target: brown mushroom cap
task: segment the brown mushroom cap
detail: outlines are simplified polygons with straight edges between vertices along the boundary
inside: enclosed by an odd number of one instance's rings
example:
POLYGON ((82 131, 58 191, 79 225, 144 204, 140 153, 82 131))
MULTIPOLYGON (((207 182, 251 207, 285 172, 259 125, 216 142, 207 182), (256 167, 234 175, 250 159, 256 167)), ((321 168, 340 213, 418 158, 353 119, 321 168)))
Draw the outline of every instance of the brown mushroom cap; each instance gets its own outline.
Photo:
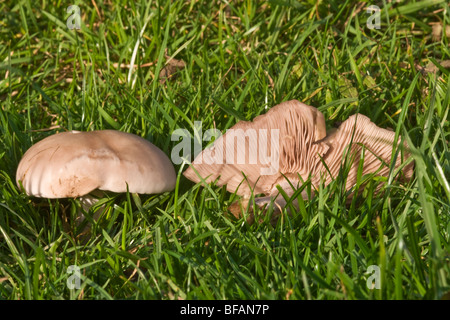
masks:
MULTIPOLYGON (((269 133, 268 138, 257 143, 249 143, 248 139, 245 144, 228 144, 227 140, 235 138, 226 133, 214 142, 213 146, 206 149, 198 155, 192 164, 184 173, 187 178, 197 183, 201 181, 199 175, 208 183, 215 181, 219 186, 227 185, 227 191, 246 197, 261 193, 275 197, 278 193, 277 184, 289 195, 306 180, 310 177, 313 185, 318 188, 321 176, 325 177, 326 185, 336 178, 342 166, 345 153, 350 145, 350 168, 345 187, 350 188, 356 184, 357 173, 360 157, 364 146, 364 159, 363 174, 373 173, 384 176, 388 176, 395 136, 395 132, 377 127, 369 118, 360 114, 352 116, 330 135, 326 136, 326 129, 323 114, 315 108, 306 105, 296 100, 292 100, 280 104, 270 109, 266 114, 256 117, 253 122, 240 121, 230 129, 242 129, 241 136, 249 129, 256 130, 266 129, 269 133), (257 154, 261 145, 268 145, 267 150, 273 150, 278 156, 278 170, 270 175, 261 175, 262 163, 250 164, 248 160, 250 154, 257 154), (246 153, 245 164, 226 163, 225 156, 230 146, 234 146, 234 153, 246 153), (224 156, 222 163, 205 163, 204 158, 217 153, 224 156), (271 149, 270 131, 274 129, 279 129, 279 141, 275 148, 271 149)), ((400 146, 403 150, 400 157, 396 159, 395 165, 397 169, 409 156, 405 144, 400 146)), ((409 163, 403 170, 404 179, 410 179, 413 172, 413 163, 409 163)))
POLYGON ((129 192, 147 194, 160 193, 171 190, 175 187, 176 177, 173 165, 165 153, 148 141, 136 135, 113 130, 100 130, 102 131, 82 132, 74 131, 55 134, 44 139, 32 146, 24 155, 18 166, 16 174, 16 181, 18 186, 22 184, 27 194, 38 197, 53 198, 71 198, 83 196, 96 189, 121 193, 127 191, 127 184, 129 192))

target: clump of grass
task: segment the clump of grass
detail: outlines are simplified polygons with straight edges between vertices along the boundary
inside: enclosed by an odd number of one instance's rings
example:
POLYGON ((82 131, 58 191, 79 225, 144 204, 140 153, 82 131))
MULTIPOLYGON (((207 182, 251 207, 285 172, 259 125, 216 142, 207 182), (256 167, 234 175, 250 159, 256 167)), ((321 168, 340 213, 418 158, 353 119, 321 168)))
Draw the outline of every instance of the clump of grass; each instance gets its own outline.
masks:
POLYGON ((80 0, 81 30, 69 30, 65 22, 69 15, 59 2, 5 1, 0 4, 0 99, 0 295, 2 299, 438 299, 449 293, 449 240, 450 194, 449 109, 450 93, 449 70, 440 63, 450 59, 447 37, 433 38, 431 25, 435 22, 450 24, 448 5, 444 0, 381 4, 380 29, 368 29, 366 8, 356 2, 269 1, 205 2, 198 1, 132 2, 126 5, 115 0, 104 3, 80 0), (175 143, 170 134, 179 127, 194 131, 194 121, 202 121, 202 129, 216 128, 223 131, 241 119, 250 120, 278 102, 294 98, 319 108, 324 113, 329 127, 359 111, 380 126, 393 128, 410 144, 415 165, 415 177, 404 185, 392 179, 369 178, 364 193, 345 206, 344 174, 307 201, 300 201, 300 210, 291 216, 284 213, 273 227, 268 220, 249 226, 244 221, 225 218, 226 207, 236 199, 222 187, 195 185, 180 175, 186 166, 176 165, 179 181, 174 192, 150 196, 129 194, 102 199, 108 207, 103 216, 93 224, 92 236, 83 242, 72 220, 79 206, 78 200, 55 200, 28 198, 15 186, 15 170, 23 153, 34 143, 57 131, 111 129, 133 132, 151 141, 169 154, 175 143), (171 57, 185 64, 162 83, 159 76, 171 57), (70 290, 67 284, 71 264, 80 267, 80 288, 70 290), (374 289, 367 283, 374 265, 380 273, 380 289, 374 289), (374 194, 377 183, 383 183, 383 193, 374 194), (422 68, 430 63, 437 67, 430 72, 422 68))

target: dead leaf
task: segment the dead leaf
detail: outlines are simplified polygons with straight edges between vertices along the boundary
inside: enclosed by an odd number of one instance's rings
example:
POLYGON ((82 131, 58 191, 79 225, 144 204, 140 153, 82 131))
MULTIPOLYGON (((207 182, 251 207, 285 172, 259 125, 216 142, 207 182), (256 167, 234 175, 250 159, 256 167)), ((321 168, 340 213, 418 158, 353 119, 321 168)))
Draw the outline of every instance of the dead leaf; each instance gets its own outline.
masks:
MULTIPOLYGON (((435 65, 430 61, 426 66, 423 66, 418 63, 415 64, 415 68, 424 75, 428 73, 434 73, 438 71, 439 70, 437 66, 435 65)), ((446 69, 450 68, 450 60, 441 60, 443 61, 438 61, 441 66, 446 69)), ((398 65, 403 68, 409 69, 410 67, 411 66, 407 63, 402 62, 398 65)))
MULTIPOLYGON (((416 64, 416 69, 422 73, 422 74, 431 73, 435 73, 439 70, 437 66, 430 61, 425 67, 416 64)), ((442 60, 444 61, 439 61, 439 64, 444 68, 450 68, 450 60, 442 60)))
POLYGON ((175 59, 174 58, 170 59, 170 57, 166 55, 166 60, 167 60, 166 64, 159 74, 159 80, 161 84, 164 84, 166 80, 170 78, 175 77, 177 72, 183 69, 186 65, 184 61, 175 59))
POLYGON ((432 26, 432 40, 436 42, 441 40, 442 36, 447 36, 445 37, 450 38, 450 27, 448 24, 446 27, 444 32, 442 23, 434 23, 432 26))

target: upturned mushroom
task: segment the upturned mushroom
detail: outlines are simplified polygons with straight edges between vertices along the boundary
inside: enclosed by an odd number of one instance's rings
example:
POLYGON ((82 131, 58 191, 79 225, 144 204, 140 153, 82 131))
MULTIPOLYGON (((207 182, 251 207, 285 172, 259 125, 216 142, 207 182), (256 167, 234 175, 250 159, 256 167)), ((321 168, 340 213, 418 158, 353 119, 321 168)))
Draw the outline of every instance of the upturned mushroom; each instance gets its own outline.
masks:
MULTIPOLYGON (((312 186, 317 189, 322 179, 327 186, 338 175, 348 151, 350 167, 345 186, 349 191, 356 183, 360 155, 364 151, 363 175, 372 173, 386 177, 389 173, 391 159, 395 136, 394 132, 377 127, 365 116, 360 114, 349 117, 336 131, 327 135, 325 122, 323 114, 315 108, 304 104, 296 100, 291 100, 272 107, 266 114, 258 116, 252 121, 240 121, 195 158, 190 167, 183 173, 185 177, 197 183, 203 180, 207 183, 215 182, 219 186, 226 185, 227 191, 242 196, 242 200, 233 204, 229 209, 237 218, 253 201, 249 201, 252 195, 262 194, 265 196, 255 198, 254 203, 260 208, 273 203, 275 216, 286 206, 286 201, 277 188, 281 187, 289 197, 306 181, 310 179, 312 186), (236 154, 241 156, 241 162, 237 161, 236 154), (262 156, 255 160, 255 155, 262 156), (239 143, 234 143, 236 138, 239 143)), ((401 145, 402 152, 395 162, 395 169, 399 168, 409 156, 406 145, 401 145)), ((401 171, 405 179, 410 179, 413 172, 413 163, 411 162, 401 171)), ((301 196, 306 200, 308 196, 304 190, 301 196)), ((249 223, 253 222, 253 216, 250 214, 249 223)))
POLYGON ((175 170, 171 162, 164 152, 148 141, 134 134, 111 130, 101 130, 88 132, 73 131, 54 134, 40 141, 27 150, 19 163, 16 174, 16 182, 19 187, 23 186, 25 192, 30 196, 53 199, 58 198, 78 198, 86 211, 95 203, 99 193, 106 191, 117 193, 122 193, 126 192, 144 194, 162 193, 174 189, 176 178, 175 170))

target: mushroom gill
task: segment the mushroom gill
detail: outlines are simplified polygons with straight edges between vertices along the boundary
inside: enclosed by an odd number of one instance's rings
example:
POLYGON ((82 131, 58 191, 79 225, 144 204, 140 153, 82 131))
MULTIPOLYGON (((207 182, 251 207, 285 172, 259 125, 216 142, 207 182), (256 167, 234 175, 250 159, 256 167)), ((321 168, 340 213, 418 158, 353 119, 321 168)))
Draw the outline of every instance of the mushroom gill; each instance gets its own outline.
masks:
MULTIPOLYGON (((196 157, 190 167, 183 173, 185 177, 197 183, 203 180, 207 183, 215 182, 219 186, 226 185, 227 191, 243 197, 242 201, 232 204, 229 209, 236 217, 240 216, 242 209, 252 205, 250 199, 252 195, 262 194, 265 196, 253 199, 259 208, 274 203, 274 212, 279 213, 287 203, 276 187, 280 186, 288 196, 292 196, 305 180, 311 179, 312 186, 318 190, 322 178, 326 186, 337 177, 344 164, 349 165, 345 188, 349 190, 356 184, 359 162, 364 151, 362 175, 371 173, 388 177, 395 136, 395 132, 377 127, 369 118, 360 114, 352 116, 341 124, 337 130, 327 135, 324 117, 319 110, 295 100, 291 100, 272 107, 266 114, 258 116, 252 121, 240 121, 196 157)), ((395 170, 409 157, 406 144, 400 146, 401 152, 395 163, 395 170)), ((405 180, 410 179, 413 171, 413 162, 404 167, 402 174, 405 180)), ((304 191, 301 196, 306 199, 308 195, 304 191)), ((251 215, 249 222, 254 220, 251 215)))
POLYGON ((327 144, 317 144, 313 143, 326 137, 326 130, 324 117, 318 110, 295 100, 291 100, 280 104, 270 109, 266 114, 258 116, 252 121, 240 121, 214 142, 214 144, 201 152, 194 160, 191 166, 183 173, 185 177, 197 183, 201 181, 200 176, 208 183, 216 181, 218 186, 226 185, 228 191, 248 198, 252 194, 271 194, 277 183, 283 179, 282 173, 297 177, 297 172, 306 180, 317 164, 328 148, 327 144))
MULTIPOLYGON (((325 170, 323 162, 319 167, 322 172, 327 171, 324 185, 328 185, 332 180, 336 178, 345 162, 349 165, 346 180, 346 190, 350 190, 357 182, 358 168, 362 160, 362 176, 369 174, 373 174, 379 176, 387 177, 391 169, 391 159, 393 155, 395 140, 395 132, 390 130, 384 129, 377 126, 367 117, 361 114, 357 114, 351 116, 339 126, 337 130, 322 140, 317 144, 324 144, 329 147, 327 152, 324 156, 324 161, 328 170, 325 170)), ((399 153, 395 160, 394 168, 397 169, 410 157, 406 143, 396 145, 399 153)), ((414 162, 409 162, 399 174, 400 180, 407 181, 412 178, 414 162)), ((313 184, 317 185, 320 173, 315 171, 313 184)), ((398 143, 402 142, 399 135, 398 143)), ((378 185, 378 189, 382 186, 378 185)))

